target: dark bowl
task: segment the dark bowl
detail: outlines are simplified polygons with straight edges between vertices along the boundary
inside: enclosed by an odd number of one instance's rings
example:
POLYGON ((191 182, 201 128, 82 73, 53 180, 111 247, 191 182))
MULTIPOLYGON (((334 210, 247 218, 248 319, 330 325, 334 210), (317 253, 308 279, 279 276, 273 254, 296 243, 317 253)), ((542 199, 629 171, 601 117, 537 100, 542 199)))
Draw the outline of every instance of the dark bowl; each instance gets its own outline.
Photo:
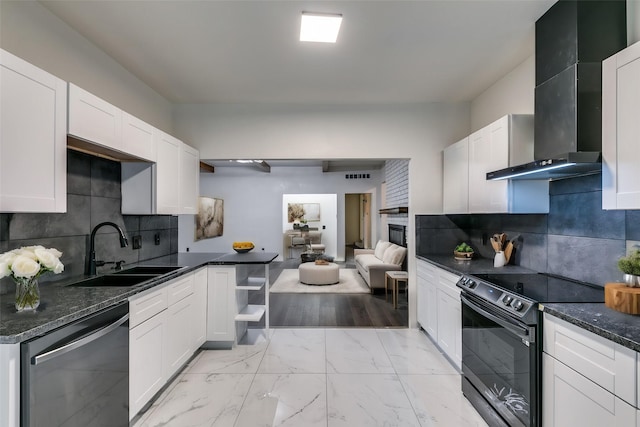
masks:
POLYGON ((247 253, 254 249, 255 248, 248 248, 238 249, 234 248, 234 250, 238 253, 247 253))

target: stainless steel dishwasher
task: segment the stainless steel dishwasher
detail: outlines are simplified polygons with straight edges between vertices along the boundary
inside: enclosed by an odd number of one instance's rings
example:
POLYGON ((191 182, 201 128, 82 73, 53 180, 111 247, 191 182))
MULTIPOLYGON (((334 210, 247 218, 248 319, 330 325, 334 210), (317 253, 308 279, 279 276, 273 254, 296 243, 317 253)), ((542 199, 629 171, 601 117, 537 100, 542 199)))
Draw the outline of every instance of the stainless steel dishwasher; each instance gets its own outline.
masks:
POLYGON ((26 427, 52 427, 56 426, 73 427, 116 427, 129 425, 129 326, 128 302, 81 319, 44 335, 22 343, 21 350, 21 426, 26 427))

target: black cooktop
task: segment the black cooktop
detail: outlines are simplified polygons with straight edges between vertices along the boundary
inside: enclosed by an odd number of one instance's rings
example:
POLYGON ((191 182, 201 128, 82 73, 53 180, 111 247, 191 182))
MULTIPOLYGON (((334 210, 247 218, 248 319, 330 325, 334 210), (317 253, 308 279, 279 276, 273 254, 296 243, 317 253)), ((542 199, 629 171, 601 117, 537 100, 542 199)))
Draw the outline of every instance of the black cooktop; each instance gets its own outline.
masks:
POLYGON ((599 303, 604 302, 604 288, 589 283, 576 281, 569 279, 541 273, 519 274, 493 274, 474 274, 473 276, 504 289, 523 296, 540 303, 599 303))

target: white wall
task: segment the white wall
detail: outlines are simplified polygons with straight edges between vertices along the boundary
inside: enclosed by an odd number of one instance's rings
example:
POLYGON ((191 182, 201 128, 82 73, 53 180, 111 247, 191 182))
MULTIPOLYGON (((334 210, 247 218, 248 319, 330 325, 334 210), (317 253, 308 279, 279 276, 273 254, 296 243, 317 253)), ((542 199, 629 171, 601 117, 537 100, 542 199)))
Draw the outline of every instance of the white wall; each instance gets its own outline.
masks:
MULTIPOLYGON (((325 254, 340 260, 344 260, 344 251, 342 251, 342 256, 338 259, 337 254, 338 222, 338 212, 337 195, 335 194, 284 194, 282 198, 282 233, 292 229, 293 225, 288 222, 288 203, 320 203, 320 222, 309 221, 308 226, 312 228, 318 228, 318 232, 322 232, 322 243, 325 244, 325 254)), ((342 207, 342 212, 344 212, 344 201, 342 207)), ((286 257, 288 254, 282 254, 286 257)), ((340 215, 344 218, 344 214, 340 215)))
MULTIPOLYGON (((475 131, 505 115, 511 113, 534 114, 535 64, 535 54, 530 57, 487 89, 472 101, 470 114, 471 132, 475 131)), ((640 0, 627 0, 627 39, 629 45, 640 41, 640 0)))
POLYGON ((0 47, 66 81, 70 81, 158 128, 171 134, 172 130, 171 104, 97 47, 66 24, 38 2, 32 1, 0 1, 0 47))
POLYGON ((471 102, 471 126, 470 133, 480 129, 507 114, 534 114, 535 64, 535 54, 530 57, 486 90, 471 102))
MULTIPOLYGON (((276 159, 317 158, 329 159, 352 158, 409 159, 409 213, 408 236, 415 235, 414 220, 416 214, 429 214, 442 213, 442 148, 469 134, 469 104, 361 105, 178 105, 174 107, 174 129, 177 136, 197 147, 203 159, 225 159, 254 158, 276 159)), ((409 325, 415 325, 415 241, 411 239, 408 249, 409 297, 412 302, 409 311, 409 325)), ((344 247, 344 228, 338 230, 338 252, 344 247)), ((303 189, 299 193, 330 192, 320 189, 313 191, 303 189)), ((338 204, 344 204, 344 197, 338 194, 338 204)), ((343 192, 367 192, 360 189, 343 192)), ((271 212, 279 210, 274 205, 271 212)), ((203 180, 200 185, 208 185, 203 180)))
POLYGON ((469 110, 467 104, 411 104, 401 105, 318 106, 314 105, 177 105, 174 109, 174 127, 176 135, 198 148, 203 159, 263 158, 268 159, 322 158, 327 159, 353 158, 410 159, 410 183, 416 183, 411 198, 412 213, 440 213, 442 209, 441 178, 442 166, 441 152, 443 147, 469 134, 469 110))
POLYGON ((383 177, 381 170, 363 171, 370 174, 371 179, 345 179, 343 172, 325 173, 319 168, 273 167, 270 174, 244 168, 217 168, 214 174, 201 173, 200 178, 200 192, 202 196, 220 198, 224 200, 224 229, 223 236, 194 242, 194 217, 190 215, 179 216, 179 251, 184 253, 188 247, 191 252, 230 252, 233 241, 253 241, 258 249, 281 254, 278 260, 287 255, 284 249, 283 227, 292 228, 283 222, 283 195, 320 194, 335 194, 336 206, 335 212, 325 215, 323 211, 320 223, 314 223, 321 229, 324 224, 323 240, 334 241, 335 249, 328 249, 328 254, 344 261, 344 215, 345 193, 355 193, 368 192, 374 187, 378 193, 383 177))

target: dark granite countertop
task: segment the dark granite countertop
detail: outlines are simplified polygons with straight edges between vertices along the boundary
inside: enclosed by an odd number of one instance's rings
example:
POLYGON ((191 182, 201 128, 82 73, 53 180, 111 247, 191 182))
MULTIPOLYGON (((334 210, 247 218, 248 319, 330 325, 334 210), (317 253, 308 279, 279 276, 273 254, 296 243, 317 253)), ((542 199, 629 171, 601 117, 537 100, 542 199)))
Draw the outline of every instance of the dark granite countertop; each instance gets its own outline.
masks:
POLYGON ((40 335, 78 319, 127 300, 131 296, 188 273, 206 265, 269 264, 277 257, 276 253, 250 252, 245 254, 229 253, 180 253, 145 261, 128 267, 133 267, 137 265, 174 266, 183 267, 175 271, 162 275, 132 287, 99 287, 87 288, 66 286, 89 277, 80 276, 57 282, 42 283, 40 286, 41 304, 35 312, 16 312, 14 306, 14 294, 0 295, 0 344, 18 343, 40 335))
MULTIPOLYGON (((546 304, 541 308, 544 312, 557 317, 591 332, 636 351, 640 351, 640 316, 636 316, 619 312, 608 308, 604 303, 555 303, 546 304)), ((457 261, 451 256, 436 255, 426 257, 417 255, 417 258, 433 264, 455 274, 480 274, 496 272, 505 273, 528 273, 533 271, 522 267, 510 265, 500 268, 493 268, 493 260, 484 258, 474 259, 470 261, 457 261)))
POLYGON ((466 275, 495 273, 498 272, 502 274, 534 273, 534 271, 523 267, 512 265, 508 265, 497 268, 493 266, 493 259, 485 258, 475 258, 471 260, 466 260, 462 261, 456 260, 453 256, 441 255, 435 255, 431 256, 415 256, 417 258, 428 262, 455 274, 462 274, 466 275))

